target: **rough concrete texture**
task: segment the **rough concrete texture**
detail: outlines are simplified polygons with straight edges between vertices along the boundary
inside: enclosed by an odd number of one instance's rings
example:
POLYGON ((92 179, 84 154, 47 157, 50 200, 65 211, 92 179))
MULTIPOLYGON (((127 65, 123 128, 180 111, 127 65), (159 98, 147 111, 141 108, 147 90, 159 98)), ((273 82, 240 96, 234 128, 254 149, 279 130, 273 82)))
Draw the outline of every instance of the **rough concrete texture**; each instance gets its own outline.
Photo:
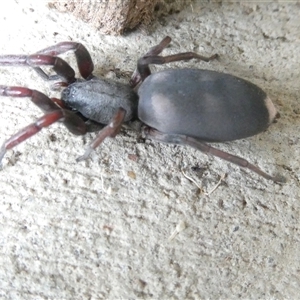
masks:
MULTIPOLYGON (((269 130, 255 137, 219 145, 219 148, 246 158, 271 174, 279 172, 286 176, 288 183, 281 185, 265 180, 246 170, 186 147, 159 144, 151 141, 141 142, 134 131, 124 131, 114 139, 106 140, 88 161, 76 164, 75 160, 96 134, 79 137, 72 136, 61 124, 53 125, 6 154, 0 174, 0 299, 7 299, 274 299, 299 299, 300 282, 299 243, 299 144, 300 6, 295 3, 250 3, 246 4, 201 2, 193 4, 180 13, 158 20, 150 36, 138 31, 124 37, 101 36, 95 29, 71 16, 48 9, 45 1, 7 1, 0 9, 0 53, 9 54, 30 53, 64 40, 81 41, 89 49, 96 65, 95 75, 114 77, 116 68, 127 73, 134 69, 137 58, 168 34, 174 39, 165 53, 195 51, 205 55, 219 52, 220 60, 207 63, 192 61, 185 63, 173 63, 172 67, 190 66, 228 72, 252 81, 266 90, 280 111, 282 117, 269 130), (206 191, 210 191, 217 183, 221 174, 228 173, 226 180, 211 195, 199 194, 198 186, 183 175, 182 170, 206 191), (179 232, 173 239, 169 238, 179 224, 179 232)), ((40 111, 27 99, 0 98, 1 118, 0 136, 2 141, 41 115, 40 111)), ((0 67, 0 84, 21 85, 40 90, 52 96, 59 96, 29 68, 0 67)), ((161 66, 152 69, 164 69, 172 66, 161 66)), ((65 57, 73 63, 71 54, 65 57)), ((128 77, 115 80, 127 81, 128 77)))

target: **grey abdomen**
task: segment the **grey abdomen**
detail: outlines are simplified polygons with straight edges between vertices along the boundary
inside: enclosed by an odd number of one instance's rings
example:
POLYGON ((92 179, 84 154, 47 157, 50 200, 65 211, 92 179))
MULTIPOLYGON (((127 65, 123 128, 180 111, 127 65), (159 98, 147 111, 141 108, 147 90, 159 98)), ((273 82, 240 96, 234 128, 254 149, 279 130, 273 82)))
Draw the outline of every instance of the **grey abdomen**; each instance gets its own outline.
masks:
MULTIPOLYGON (((270 114, 270 109, 266 104, 266 96, 265 92, 255 85, 243 79, 227 74, 207 70, 189 69, 172 69, 153 74, 143 82, 138 92, 139 98, 139 104, 138 115, 141 120, 148 125, 162 132, 167 133, 181 134, 194 137, 206 141, 217 142, 228 141, 248 137, 256 134, 262 131, 268 127, 274 116, 270 114)), ((274 105, 269 101, 269 105, 274 105)))

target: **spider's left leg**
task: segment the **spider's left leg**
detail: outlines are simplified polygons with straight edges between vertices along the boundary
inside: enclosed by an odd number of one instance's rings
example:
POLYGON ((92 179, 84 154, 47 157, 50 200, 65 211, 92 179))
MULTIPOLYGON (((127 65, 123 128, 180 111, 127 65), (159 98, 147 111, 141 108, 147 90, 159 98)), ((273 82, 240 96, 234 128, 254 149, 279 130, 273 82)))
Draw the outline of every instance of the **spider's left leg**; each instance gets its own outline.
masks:
POLYGON ((44 94, 36 90, 33 90, 25 87, 15 86, 4 86, 0 85, 0 96, 20 98, 27 97, 37 106, 45 113, 47 112, 51 112, 60 108, 67 108, 61 100, 54 98, 51 99, 44 94))
POLYGON ((207 154, 212 154, 210 155, 216 156, 229 162, 248 169, 269 180, 279 183, 285 183, 285 178, 279 174, 272 176, 266 173, 256 166, 252 164, 245 159, 215 148, 201 141, 191 137, 182 135, 174 134, 166 134, 151 128, 147 128, 146 132, 146 137, 152 139, 167 143, 175 144, 188 145, 207 154))
POLYGON ((30 97, 32 102, 38 106, 42 111, 46 112, 45 115, 38 119, 37 121, 22 129, 7 140, 4 143, 0 149, 0 163, 7 150, 11 149, 32 136, 39 132, 42 128, 47 127, 54 123, 61 120, 71 133, 77 135, 82 135, 86 133, 88 129, 83 119, 82 119, 77 115, 70 111, 66 109, 62 109, 63 103, 58 99, 53 98, 53 99, 48 98, 47 96, 40 92, 21 87, 10 87, 0 86, 0 96, 19 97, 30 97))
POLYGON ((0 96, 19 98, 27 97, 46 114, 59 110, 63 111, 64 117, 63 123, 67 128, 70 132, 76 135, 82 135, 86 133, 88 129, 83 119, 74 113, 70 111, 68 107, 64 103, 64 102, 59 99, 55 98, 50 98, 44 94, 36 90, 32 90, 28 88, 23 87, 3 86, 0 85, 0 96))
POLYGON ((76 161, 78 162, 87 159, 95 148, 96 148, 103 142, 105 138, 110 137, 114 137, 118 134, 120 130, 126 114, 126 112, 123 108, 119 108, 113 117, 110 123, 103 128, 98 134, 96 137, 88 147, 83 155, 77 158, 76 161))
POLYGON ((72 133, 77 134, 85 134, 84 130, 79 130, 82 124, 78 124, 78 120, 82 121, 85 127, 84 122, 78 117, 70 111, 60 109, 58 110, 47 113, 33 123, 26 127, 22 129, 7 140, 3 144, 0 149, 0 164, 7 150, 14 148, 16 146, 22 142, 26 140, 37 133, 43 128, 47 127, 56 122, 62 120, 68 128, 72 133))

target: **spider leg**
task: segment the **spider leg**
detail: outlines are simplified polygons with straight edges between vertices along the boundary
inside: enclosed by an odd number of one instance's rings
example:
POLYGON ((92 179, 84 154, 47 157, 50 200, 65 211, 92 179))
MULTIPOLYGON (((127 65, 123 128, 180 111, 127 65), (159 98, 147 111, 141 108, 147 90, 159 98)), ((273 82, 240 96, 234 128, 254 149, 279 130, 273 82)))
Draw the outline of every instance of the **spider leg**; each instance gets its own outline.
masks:
POLYGON ((76 81, 75 73, 72 67, 64 60, 56 56, 64 53, 68 51, 73 51, 76 58, 79 71, 83 78, 90 79, 94 77, 92 73, 94 68, 94 64, 88 51, 82 44, 74 42, 62 42, 52 46, 41 50, 34 54, 30 55, 6 55, 0 56, 0 65, 5 66, 29 66, 33 68, 44 80, 55 80, 63 77, 67 84, 70 84, 76 81), (57 75, 49 75, 44 72, 41 68, 43 66, 52 66, 57 75))
POLYGON ((59 99, 55 98, 49 98, 44 94, 36 90, 32 90, 28 88, 23 87, 3 86, 0 85, 0 96, 15 97, 17 98, 22 97, 29 97, 33 103, 41 109, 45 114, 60 110, 63 112, 64 119, 63 121, 64 125, 68 128, 69 131, 76 135, 82 135, 86 133, 88 129, 83 119, 74 113, 68 110, 64 102, 59 99))
POLYGON ((26 127, 22 129, 18 132, 5 141, 0 149, 0 164, 7 150, 14 148, 16 146, 27 139, 34 135, 38 132, 43 128, 48 126, 64 118, 64 115, 62 110, 58 110, 46 114, 35 122, 26 127))
POLYGON ((36 90, 33 90, 28 88, 16 86, 4 86, 0 85, 0 96, 13 97, 30 97, 32 102, 37 106, 44 112, 50 112, 54 110, 58 110, 59 108, 55 103, 55 101, 53 101, 48 97, 44 94, 36 90))
POLYGON ((206 57, 193 52, 189 52, 181 53, 176 54, 167 56, 158 56, 163 50, 171 41, 171 38, 167 36, 157 45, 151 48, 144 56, 139 59, 137 63, 137 67, 132 76, 129 84, 133 87, 137 86, 139 82, 143 81, 147 77, 152 73, 149 67, 150 64, 157 64, 159 65, 168 63, 173 62, 185 60, 198 59, 208 62, 218 57, 218 55, 216 54, 209 57, 206 57))
POLYGON ((6 141, 4 143, 0 149, 0 163, 7 150, 12 148, 39 132, 42 128, 47 127, 54 123, 61 120, 70 132, 76 135, 82 135, 87 132, 88 128, 83 119, 74 113, 65 108, 64 103, 59 99, 54 98, 50 98, 38 91, 22 87, 14 87, 0 86, 0 96, 15 97, 30 97, 32 102, 40 108, 46 114, 40 118, 36 121, 28 126, 22 129, 11 137, 6 141))
POLYGON ((32 55, 6 55, 0 56, 0 65, 5 66, 29 66, 33 68, 42 78, 46 80, 50 80, 57 79, 57 76, 49 76, 39 67, 44 66, 52 66, 54 71, 61 77, 69 84, 76 82, 75 73, 73 69, 67 62, 62 59, 58 57, 48 55, 36 54, 32 55))
POLYGON ((79 71, 82 77, 86 79, 90 79, 90 77, 93 77, 92 73, 94 69, 94 65, 91 57, 88 51, 81 43, 73 42, 62 42, 55 45, 46 48, 37 52, 37 54, 41 54, 45 55, 56 56, 64 53, 68 51, 73 51, 76 58, 77 63, 79 71))
POLYGON ((45 115, 38 119, 33 123, 27 126, 12 136, 4 142, 0 149, 0 165, 3 158, 7 150, 14 148, 16 146, 22 142, 28 139, 32 136, 38 133, 41 129, 49 126, 58 121, 63 121, 64 125, 68 128, 71 133, 78 135, 82 135, 86 133, 86 126, 83 120, 73 113, 67 110, 60 109, 58 110, 46 113, 45 115))
POLYGON ((119 132, 126 114, 126 112, 123 108, 119 108, 109 124, 104 127, 98 134, 96 137, 88 147, 83 155, 77 158, 76 161, 78 162, 87 159, 92 152, 96 148, 103 142, 105 138, 110 137, 115 137, 119 132))
POLYGON ((146 131, 146 136, 151 139, 157 140, 162 142, 175 144, 188 145, 207 154, 211 154, 220 158, 228 161, 241 167, 247 168, 248 169, 269 180, 276 182, 281 183, 285 182, 285 178, 280 175, 272 176, 266 173, 256 166, 250 163, 246 160, 238 156, 233 155, 210 146, 205 143, 194 138, 182 135, 174 134, 167 134, 163 133, 149 127, 146 131))

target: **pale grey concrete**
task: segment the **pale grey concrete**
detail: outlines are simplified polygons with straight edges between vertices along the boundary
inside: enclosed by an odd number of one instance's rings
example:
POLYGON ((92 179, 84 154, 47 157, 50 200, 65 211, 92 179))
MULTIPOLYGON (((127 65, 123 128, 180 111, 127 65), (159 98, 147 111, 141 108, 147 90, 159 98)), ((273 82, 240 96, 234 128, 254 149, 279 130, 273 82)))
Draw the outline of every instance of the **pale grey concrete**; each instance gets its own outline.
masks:
MULTIPOLYGON (((5 155, 0 176, 0 299, 7 299, 222 299, 299 299, 300 282, 299 277, 299 149, 300 7, 295 3, 273 3, 223 4, 199 2, 190 6, 180 14, 169 16, 156 23, 153 32, 147 35, 140 30, 125 37, 101 36, 91 27, 67 15, 62 15, 47 8, 44 1, 7 1, 0 9, 0 54, 30 53, 63 40, 80 41, 86 45, 95 61, 97 74, 113 77, 114 72, 106 73, 114 67, 129 72, 134 69, 137 58, 168 34, 173 38, 172 46, 164 52, 170 53, 193 51, 206 55, 218 52, 221 60, 208 63, 194 61, 174 64, 175 69, 183 65, 222 71, 238 75, 259 85, 268 92, 281 114, 281 119, 266 132, 252 138, 220 145, 220 148, 248 159, 270 173, 281 172, 289 181, 284 185, 273 184, 252 173, 185 147, 164 145, 153 142, 136 143, 137 135, 133 132, 125 132, 113 140, 106 140, 88 162, 76 164, 74 159, 82 154, 86 145, 95 136, 74 137, 60 125, 51 126, 5 155), (210 196, 200 195, 196 185, 183 176, 182 169, 208 192, 214 187, 222 173, 228 173, 225 184, 221 185, 210 196), (181 221, 187 226, 172 240, 168 239, 181 221), (197 164, 206 169, 202 177, 190 169, 197 164)), ((0 98, 0 134, 1 142, 42 114, 28 99, 0 98)), ((0 84, 28 86, 58 97, 31 69, 0 67, 0 84)))

